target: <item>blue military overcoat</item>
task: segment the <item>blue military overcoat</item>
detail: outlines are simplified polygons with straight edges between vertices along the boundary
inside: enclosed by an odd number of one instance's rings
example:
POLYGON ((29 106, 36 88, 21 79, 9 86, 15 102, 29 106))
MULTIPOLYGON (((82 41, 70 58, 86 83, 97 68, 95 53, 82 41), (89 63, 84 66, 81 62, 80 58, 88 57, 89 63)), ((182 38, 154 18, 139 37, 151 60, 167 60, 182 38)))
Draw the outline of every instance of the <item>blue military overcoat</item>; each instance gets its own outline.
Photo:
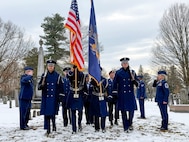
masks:
POLYGON ((117 71, 116 71, 113 83, 113 92, 116 91, 118 92, 118 110, 125 111, 129 111, 136 110, 137 108, 136 101, 134 93, 134 83, 133 79, 137 80, 136 79, 136 75, 134 71, 135 70, 130 70, 128 67, 126 70, 123 68, 122 68, 117 71))
POLYGON ((48 72, 45 78, 45 83, 46 84, 42 85, 43 79, 44 74, 43 74, 39 83, 38 89, 41 90, 42 90, 42 97, 40 113, 42 115, 54 115, 58 114, 59 106, 59 99, 58 101, 59 94, 61 91, 63 87, 61 86, 63 86, 62 82, 61 77, 56 71, 51 72, 53 73, 48 72))

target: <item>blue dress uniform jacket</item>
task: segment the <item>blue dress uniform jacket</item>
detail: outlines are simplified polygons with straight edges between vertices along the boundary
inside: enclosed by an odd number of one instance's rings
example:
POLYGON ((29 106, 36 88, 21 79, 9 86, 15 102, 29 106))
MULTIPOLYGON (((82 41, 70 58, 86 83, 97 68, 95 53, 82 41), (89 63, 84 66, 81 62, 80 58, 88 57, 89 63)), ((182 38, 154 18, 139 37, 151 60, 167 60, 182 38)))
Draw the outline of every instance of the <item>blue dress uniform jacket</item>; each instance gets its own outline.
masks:
POLYGON ((69 96, 68 101, 68 107, 72 109, 70 110, 77 110, 81 111, 83 108, 83 97, 84 93, 83 90, 84 80, 84 76, 83 72, 77 71, 77 91, 78 89, 77 93, 79 94, 78 97, 74 96, 75 92, 75 72, 70 71, 67 76, 70 82, 70 92, 68 96, 69 96))
POLYGON ((113 89, 113 79, 112 81, 109 77, 108 82, 107 92, 108 96, 111 96, 112 97, 110 101, 110 102, 115 103, 117 102, 117 93, 112 93, 113 89))
POLYGON ((162 81, 158 81, 156 85, 156 94, 155 101, 159 103, 163 103, 163 101, 168 102, 169 94, 169 87, 166 81, 164 80, 160 80, 162 81))
POLYGON ((33 96, 33 78, 32 80, 33 77, 29 75, 25 75, 27 74, 23 75, 22 74, 20 82, 21 86, 20 92, 19 99, 26 100, 31 100, 33 96))
POLYGON ((61 92, 63 84, 62 83, 60 75, 55 71, 51 72, 53 73, 48 72, 45 78, 45 83, 43 87, 42 82, 44 74, 43 74, 39 83, 38 89, 41 90, 42 88, 42 99, 40 113, 42 115, 50 116, 59 114, 58 113, 59 107, 59 100, 58 102, 59 93, 61 92))
POLYGON ((70 92, 70 82, 68 78, 66 77, 65 76, 62 80, 63 84, 63 92, 61 92, 59 96, 60 102, 62 102, 64 107, 66 107, 67 109, 68 105, 68 96, 70 92))
MULTIPOLYGON (((92 115, 100 117, 104 117, 108 116, 108 114, 106 102, 106 96, 102 96, 105 98, 103 100, 99 100, 100 95, 99 97, 100 90, 99 88, 101 87, 97 86, 96 82, 93 79, 91 82, 93 89, 91 100, 91 109, 92 115)), ((106 79, 103 77, 101 77, 102 87, 102 92, 104 95, 107 85, 108 85, 107 83, 107 79, 106 79)))
POLYGON ((125 111, 129 111, 136 110, 137 108, 136 101, 134 93, 134 82, 132 80, 131 73, 132 73, 135 80, 137 81, 135 72, 133 70, 125 69, 122 68, 117 71, 116 72, 113 83, 113 92, 116 91, 118 92, 118 110, 125 111))
POLYGON ((139 82, 139 86, 137 88, 137 97, 139 100, 142 96, 144 99, 147 98, 145 85, 144 81, 140 80, 139 82))

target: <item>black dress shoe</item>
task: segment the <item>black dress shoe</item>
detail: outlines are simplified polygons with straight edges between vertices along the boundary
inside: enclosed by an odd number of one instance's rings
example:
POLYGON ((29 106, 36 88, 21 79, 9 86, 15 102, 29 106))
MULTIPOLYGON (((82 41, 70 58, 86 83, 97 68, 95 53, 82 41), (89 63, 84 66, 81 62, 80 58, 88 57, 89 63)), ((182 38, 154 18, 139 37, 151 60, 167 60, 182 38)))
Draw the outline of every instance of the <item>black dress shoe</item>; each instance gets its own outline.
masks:
POLYGON ((56 131, 56 127, 53 127, 53 131, 56 131))
POLYGON ((78 131, 82 131, 82 126, 80 125, 79 124, 78 131))
POLYGON ((165 128, 161 127, 163 128, 160 128, 160 131, 165 132, 169 129, 165 128))
POLYGON ((111 126, 113 126, 113 122, 111 120, 110 122, 111 126))
POLYGON ((75 130, 74 132, 73 130, 72 134, 76 134, 75 130))
POLYGON ((131 130, 133 130, 133 126, 129 126, 129 130, 133 131, 131 130))
POLYGON ((118 121, 116 119, 114 123, 116 125, 118 125, 118 121))
POLYGON ((27 127, 23 127, 25 128, 21 128, 21 130, 29 130, 31 128, 27 127))
POLYGON ((124 131, 125 133, 129 133, 129 129, 125 129, 124 131))
POLYGON ((95 132, 99 132, 100 129, 95 129, 95 132))

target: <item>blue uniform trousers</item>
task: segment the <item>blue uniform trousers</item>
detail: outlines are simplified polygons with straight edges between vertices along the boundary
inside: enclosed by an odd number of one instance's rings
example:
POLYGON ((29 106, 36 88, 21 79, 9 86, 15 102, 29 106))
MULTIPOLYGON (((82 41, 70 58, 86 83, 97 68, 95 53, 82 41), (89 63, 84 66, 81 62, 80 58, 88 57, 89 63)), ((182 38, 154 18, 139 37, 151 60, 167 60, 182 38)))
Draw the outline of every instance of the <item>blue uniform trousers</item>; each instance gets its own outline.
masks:
POLYGON ((132 124, 134 114, 134 110, 132 111, 128 111, 128 115, 127 116, 127 111, 121 111, 122 116, 122 120, 124 129, 124 131, 128 130, 129 127, 133 125, 132 124))
POLYGON ((139 104, 141 116, 141 118, 145 118, 144 104, 144 99, 139 99, 139 104))
POLYGON ((29 100, 24 100, 20 99, 19 101, 19 105, 20 117, 20 129, 23 129, 27 127, 27 124, 29 120, 31 105, 31 101, 29 100))
POLYGON ((104 130, 105 128, 105 123, 106 117, 101 117, 95 116, 95 130, 99 131, 100 129, 99 118, 101 118, 101 129, 104 130))
POLYGON ((115 115, 114 113, 115 120, 119 119, 119 113, 117 103, 109 102, 108 101, 109 113, 109 121, 113 121, 113 108, 114 110, 114 111, 115 115))
MULTIPOLYGON (((76 110, 71 110, 71 114, 72 114, 71 118, 72 122, 72 128, 73 132, 76 132, 77 128, 76 123, 76 110)), ((77 110, 78 112, 78 124, 79 128, 81 128, 82 114, 82 110, 77 110)))
MULTIPOLYGON (((68 124, 68 114, 69 110, 62 102, 62 113, 64 126, 65 128, 68 124)), ((69 117, 70 119, 70 116, 69 117)))
POLYGON ((56 124, 55 119, 55 115, 44 115, 44 129, 47 129, 47 133, 50 133, 51 129, 51 125, 50 120, 52 121, 53 129, 53 131, 56 131, 56 124))
POLYGON ((86 119, 86 124, 92 124, 93 122, 93 116, 91 114, 91 108, 90 104, 91 106, 90 102, 84 102, 85 113, 86 119))
POLYGON ((158 103, 158 104, 160 111, 162 119, 161 129, 162 128, 168 129, 168 117, 167 108, 167 104, 158 103))

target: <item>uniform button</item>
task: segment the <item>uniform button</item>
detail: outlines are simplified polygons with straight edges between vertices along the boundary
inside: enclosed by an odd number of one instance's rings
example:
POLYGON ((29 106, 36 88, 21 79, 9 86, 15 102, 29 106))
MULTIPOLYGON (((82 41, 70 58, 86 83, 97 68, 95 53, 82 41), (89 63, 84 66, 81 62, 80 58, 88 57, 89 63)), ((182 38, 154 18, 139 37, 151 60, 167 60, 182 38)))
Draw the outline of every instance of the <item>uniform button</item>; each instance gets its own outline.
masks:
POLYGON ((48 88, 47 91, 49 90, 48 88))
POLYGON ((128 80, 130 80, 129 78, 128 80))
POLYGON ((129 87, 131 86, 129 85, 128 85, 129 87))
POLYGON ((126 93, 126 91, 123 92, 126 93))
POLYGON ((53 89, 50 90, 53 91, 53 89))
POLYGON ((53 95, 50 96, 53 97, 53 95))
POLYGON ((46 96, 49 97, 49 95, 46 96))
POLYGON ((49 85, 49 83, 46 84, 49 85))
POLYGON ((125 81, 125 79, 122 80, 125 81))
POLYGON ((131 92, 130 89, 129 92, 131 92))
POLYGON ((126 85, 123 86, 126 87, 126 85))
POLYGON ((54 85, 54 83, 50 83, 53 85, 54 85))

